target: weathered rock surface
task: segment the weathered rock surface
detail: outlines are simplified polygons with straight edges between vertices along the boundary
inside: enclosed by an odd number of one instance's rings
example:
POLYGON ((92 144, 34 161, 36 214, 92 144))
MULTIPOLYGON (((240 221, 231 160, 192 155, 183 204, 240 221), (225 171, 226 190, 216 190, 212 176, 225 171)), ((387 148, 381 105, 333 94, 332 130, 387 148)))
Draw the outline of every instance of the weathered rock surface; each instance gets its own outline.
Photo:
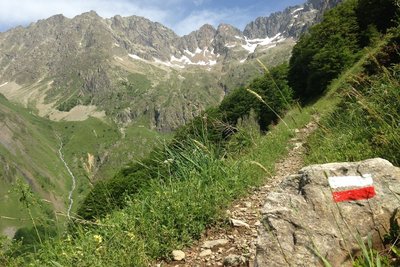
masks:
POLYGON ((293 266, 322 266, 321 261, 314 251, 317 251, 334 266, 351 266, 349 259, 349 251, 357 252, 359 248, 356 238, 367 239, 368 235, 372 236, 375 245, 380 245, 384 234, 388 231, 390 217, 400 205, 398 198, 400 191, 400 168, 395 167, 388 161, 381 159, 371 159, 360 162, 350 163, 334 163, 305 167, 296 175, 289 176, 281 183, 279 187, 268 195, 262 211, 263 217, 262 223, 259 227, 259 236, 257 242, 257 252, 255 266, 285 266, 289 264, 293 266), (340 176, 359 176, 371 173, 376 193, 375 197, 365 200, 334 203, 332 193, 327 177, 340 176))
POLYGON ((246 26, 243 34, 249 38, 263 38, 266 36, 271 37, 280 34, 285 37, 292 37, 296 39, 317 21, 320 21, 324 12, 342 2, 342 0, 308 0, 306 3, 299 5, 289 7, 284 10, 285 11, 273 13, 267 17, 260 17, 246 26))
POLYGON ((230 219, 231 224, 236 227, 241 227, 250 228, 248 224, 245 222, 240 220, 234 219, 230 219))
POLYGON ((200 252, 199 257, 203 257, 210 256, 212 254, 212 250, 210 249, 205 249, 207 250, 202 250, 204 251, 200 252))
POLYGON ((174 260, 177 261, 181 261, 185 259, 185 253, 183 251, 179 250, 174 250, 173 252, 172 250, 172 255, 174 260))
POLYGON ((242 256, 233 254, 229 254, 224 260, 224 266, 240 266, 246 263, 246 258, 242 256))
POLYGON ((230 241, 226 239, 218 239, 216 240, 212 240, 204 242, 205 243, 201 246, 204 248, 212 248, 225 245, 226 244, 230 241))

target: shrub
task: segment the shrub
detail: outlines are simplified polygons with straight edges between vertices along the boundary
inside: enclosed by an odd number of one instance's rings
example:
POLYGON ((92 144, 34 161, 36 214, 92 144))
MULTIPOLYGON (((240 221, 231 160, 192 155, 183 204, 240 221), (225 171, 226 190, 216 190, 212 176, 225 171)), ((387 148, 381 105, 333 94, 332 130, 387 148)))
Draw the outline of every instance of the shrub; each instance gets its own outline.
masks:
POLYGON ((360 49, 358 44, 359 34, 360 34, 356 16, 357 0, 347 0, 325 13, 324 17, 321 23, 316 25, 311 28, 309 34, 302 36, 292 51, 292 56, 290 60, 288 78, 289 84, 293 89, 296 97, 305 102, 322 94, 333 79, 338 77, 342 71, 353 64, 358 57, 357 52, 360 49))

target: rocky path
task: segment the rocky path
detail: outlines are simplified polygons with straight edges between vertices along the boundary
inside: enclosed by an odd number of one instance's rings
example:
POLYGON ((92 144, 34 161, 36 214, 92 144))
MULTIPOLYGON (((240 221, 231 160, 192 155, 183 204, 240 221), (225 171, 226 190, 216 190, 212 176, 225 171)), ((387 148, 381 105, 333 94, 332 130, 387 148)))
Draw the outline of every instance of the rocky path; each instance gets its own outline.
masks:
POLYGON ((169 263, 161 263, 157 266, 172 266, 176 267, 187 266, 254 266, 254 261, 256 252, 257 232, 261 217, 260 211, 267 194, 287 176, 291 174, 296 173, 303 167, 303 155, 305 151, 304 144, 307 138, 317 127, 316 122, 311 122, 303 128, 295 130, 296 134, 294 138, 291 139, 288 147, 289 151, 287 156, 276 164, 276 174, 272 178, 266 179, 264 186, 257 188, 245 198, 236 201, 227 212, 230 219, 230 226, 217 226, 208 230, 207 232, 203 234, 202 238, 191 247, 185 251, 174 251, 173 255, 176 260, 169 263))

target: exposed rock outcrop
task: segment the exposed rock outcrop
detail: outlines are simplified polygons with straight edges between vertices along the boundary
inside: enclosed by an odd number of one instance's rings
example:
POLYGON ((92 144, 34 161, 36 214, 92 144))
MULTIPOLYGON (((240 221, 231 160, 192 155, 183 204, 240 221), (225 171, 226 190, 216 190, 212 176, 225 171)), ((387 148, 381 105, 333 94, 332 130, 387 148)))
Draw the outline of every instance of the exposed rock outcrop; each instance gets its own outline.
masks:
POLYGON ((263 215, 262 223, 259 228, 259 234, 257 245, 256 266, 285 266, 289 264, 293 266, 322 266, 321 260, 317 255, 318 253, 325 258, 334 266, 351 266, 349 252, 356 253, 359 249, 356 238, 365 241, 370 234, 375 245, 380 245, 384 234, 389 230, 390 218, 400 205, 398 197, 400 193, 400 168, 395 167, 388 161, 381 159, 371 159, 366 161, 351 163, 333 163, 321 165, 314 165, 304 168, 296 175, 289 176, 281 183, 279 187, 268 195, 262 211, 263 215), (351 179, 347 176, 367 177, 371 174, 376 195, 368 200, 348 201, 335 203, 333 197, 333 190, 328 182, 328 177, 340 177, 344 179, 351 179))
POLYGON ((343 0, 308 0, 305 4, 288 7, 283 11, 274 13, 267 17, 260 17, 246 26, 244 31, 244 35, 251 39, 256 38, 272 37, 278 34, 280 34, 285 37, 291 37, 296 39, 310 27, 321 19, 324 12, 340 3, 343 0))

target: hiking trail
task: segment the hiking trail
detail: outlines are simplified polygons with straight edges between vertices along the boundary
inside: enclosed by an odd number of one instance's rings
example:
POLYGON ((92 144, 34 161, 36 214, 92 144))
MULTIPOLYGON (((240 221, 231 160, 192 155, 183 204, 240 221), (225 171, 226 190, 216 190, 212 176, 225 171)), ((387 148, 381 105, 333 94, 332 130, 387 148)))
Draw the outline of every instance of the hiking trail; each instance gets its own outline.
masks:
POLYGON ((184 250, 185 258, 183 261, 162 262, 156 266, 172 266, 176 267, 189 266, 254 266, 254 261, 256 253, 256 246, 258 233, 257 229, 261 222, 261 209, 268 193, 274 188, 281 183, 284 178, 291 174, 297 173, 304 166, 303 156, 306 150, 304 146, 308 136, 317 129, 317 118, 315 118, 301 129, 295 129, 295 136, 288 142, 288 154, 282 159, 275 164, 275 176, 265 179, 264 185, 253 189, 247 196, 234 202, 226 212, 231 222, 231 226, 221 226, 217 225, 207 230, 198 241, 197 241, 190 247, 184 250))

